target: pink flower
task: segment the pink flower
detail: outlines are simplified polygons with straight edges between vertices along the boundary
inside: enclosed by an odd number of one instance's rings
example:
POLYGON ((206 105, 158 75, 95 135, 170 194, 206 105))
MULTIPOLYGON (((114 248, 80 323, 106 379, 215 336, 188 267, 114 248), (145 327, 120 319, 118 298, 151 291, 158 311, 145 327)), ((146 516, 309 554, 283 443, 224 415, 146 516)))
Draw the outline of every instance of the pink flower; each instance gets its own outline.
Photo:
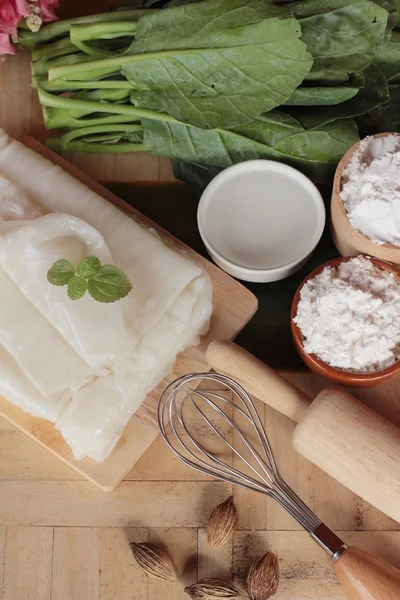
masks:
POLYGON ((0 0, 0 33, 7 33, 13 36, 16 36, 16 28, 22 17, 31 15, 31 11, 28 2, 25 0, 0 0))
POLYGON ((16 39, 17 35, 17 27, 21 20, 26 17, 26 25, 34 31, 38 30, 42 22, 49 22, 58 19, 54 11, 59 5, 58 0, 0 0, 0 63, 4 60, 1 55, 6 54, 15 54, 15 50, 11 43, 11 39, 16 39))
POLYGON ((58 0, 38 0, 38 4, 40 8, 40 16, 43 22, 49 22, 57 19, 57 15, 55 13, 55 9, 58 8, 59 4, 58 0))
POLYGON ((24 0, 0 0, 0 55, 5 54, 16 54, 10 40, 10 35, 16 38, 17 32, 17 26, 22 17, 30 15, 31 12, 28 3, 24 0))

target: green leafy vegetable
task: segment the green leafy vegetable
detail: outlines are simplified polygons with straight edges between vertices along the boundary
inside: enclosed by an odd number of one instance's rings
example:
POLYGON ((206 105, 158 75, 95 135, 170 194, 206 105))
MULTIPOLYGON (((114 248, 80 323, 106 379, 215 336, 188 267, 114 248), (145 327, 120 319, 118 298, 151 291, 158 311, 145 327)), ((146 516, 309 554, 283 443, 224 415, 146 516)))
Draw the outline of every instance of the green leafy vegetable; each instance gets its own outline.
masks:
POLYGON ((128 278, 122 270, 115 266, 111 265, 106 265, 102 266, 98 257, 92 256, 87 256, 79 262, 75 270, 71 263, 65 259, 61 259, 55 262, 53 266, 48 270, 47 276, 49 283, 58 286, 67 286, 68 297, 72 300, 82 299, 88 290, 94 300, 101 302, 108 303, 117 301, 125 297, 130 293, 132 286, 128 278))
POLYGON ((184 2, 180 5, 176 4, 174 10, 157 11, 139 20, 136 38, 129 48, 130 53, 158 52, 173 49, 204 48, 215 46, 220 48, 227 42, 232 43, 232 37, 237 37, 236 28, 256 23, 266 19, 277 17, 292 17, 292 8, 284 9, 267 0, 213 0, 194 3, 184 2))
POLYGON ((159 156, 170 156, 176 160, 175 170, 182 178, 205 181, 230 164, 254 158, 265 158, 287 162, 320 180, 333 170, 338 160, 358 138, 357 124, 363 134, 376 132, 385 126, 389 130, 399 129, 400 41, 400 0, 171 0, 133 0, 129 9, 47 24, 36 34, 22 32, 22 45, 33 47, 33 85, 37 88, 47 129, 65 129, 62 133, 48 140, 48 145, 57 150, 108 153, 147 151, 159 156))
POLYGON ((69 298, 72 300, 77 300, 82 298, 85 294, 87 290, 88 286, 87 280, 80 276, 76 275, 70 279, 68 283, 68 287, 67 289, 69 298))
POLYGON ((167 156, 196 163, 225 167, 238 162, 262 158, 283 161, 309 173, 312 174, 315 166, 320 166, 323 172, 331 170, 349 147, 359 139, 355 123, 350 120, 337 121, 316 131, 307 131, 297 122, 286 115, 267 113, 249 124, 227 130, 217 129, 210 131, 176 123, 144 120, 144 144, 154 155, 167 156))
POLYGON ((199 198, 204 190, 214 177, 220 173, 223 169, 223 168, 180 160, 174 160, 173 165, 173 170, 175 177, 179 180, 192 186, 195 190, 199 198))
POLYGON ((400 31, 393 31, 390 40, 380 48, 375 61, 377 65, 385 75, 389 83, 400 83, 400 31))
POLYGON ((292 109, 291 113, 302 123, 305 128, 310 129, 322 126, 337 119, 349 118, 353 118, 372 110, 378 106, 389 101, 389 92, 386 79, 382 72, 377 65, 373 63, 364 71, 365 77, 365 84, 353 98, 345 102, 333 106, 319 107, 308 107, 292 109))
POLYGON ((203 46, 195 49, 170 50, 160 53, 135 55, 128 64, 123 66, 122 71, 129 81, 147 87, 157 95, 162 109, 177 119, 199 127, 213 128, 221 126, 230 126, 251 121, 256 116, 285 102, 306 76, 313 64, 305 46, 299 39, 301 31, 296 19, 269 19, 220 33, 217 47, 213 38, 213 44, 206 48, 207 38, 203 38, 203 46))
POLYGON ((58 286, 62 286, 67 285, 70 280, 75 274, 75 269, 69 261, 65 259, 61 259, 56 261, 52 267, 49 270, 47 274, 48 281, 53 285, 58 286))
POLYGON ((334 1, 329 6, 339 6, 330 10, 326 10, 326 3, 316 0, 311 0, 301 4, 307 4, 310 11, 312 2, 317 13, 305 18, 300 18, 302 34, 302 38, 314 59, 313 66, 307 80, 330 80, 343 83, 349 79, 349 73, 363 70, 372 62, 382 42, 386 31, 388 16, 388 12, 376 4, 362 0, 354 2, 334 1), (318 7, 324 7, 320 13, 318 7))
POLYGON ((360 88, 347 86, 337 86, 315 87, 301 86, 296 89, 285 104, 287 106, 319 106, 328 105, 328 106, 340 104, 354 97, 359 92, 360 88))

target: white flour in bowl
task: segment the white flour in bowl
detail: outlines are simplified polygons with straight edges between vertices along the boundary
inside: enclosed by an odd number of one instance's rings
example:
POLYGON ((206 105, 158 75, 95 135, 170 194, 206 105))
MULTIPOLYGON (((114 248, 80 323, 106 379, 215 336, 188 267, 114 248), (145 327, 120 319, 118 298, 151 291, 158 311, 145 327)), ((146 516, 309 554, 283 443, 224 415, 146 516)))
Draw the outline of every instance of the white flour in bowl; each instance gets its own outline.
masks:
POLYGON ((378 268, 367 257, 355 257, 335 268, 327 267, 318 275, 303 286, 295 320, 304 337, 303 347, 307 353, 312 353, 328 364, 342 370, 363 373, 380 371, 392 365, 400 356, 400 282, 392 273, 378 268))
POLYGON ((361 141, 360 146, 354 154, 343 172, 341 196, 349 221, 353 227, 377 244, 389 243, 400 246, 400 136, 393 134, 386 137, 380 138, 368 137, 361 141))

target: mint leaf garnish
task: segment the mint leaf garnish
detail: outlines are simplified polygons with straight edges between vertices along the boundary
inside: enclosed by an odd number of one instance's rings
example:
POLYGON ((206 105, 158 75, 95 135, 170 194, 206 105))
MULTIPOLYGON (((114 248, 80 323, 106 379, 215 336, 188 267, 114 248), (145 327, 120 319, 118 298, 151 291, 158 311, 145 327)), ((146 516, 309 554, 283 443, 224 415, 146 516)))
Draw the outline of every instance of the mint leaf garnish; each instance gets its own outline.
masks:
POLYGON ((71 300, 77 300, 82 298, 85 294, 87 290, 88 286, 86 279, 77 275, 73 276, 68 283, 68 295, 71 300))
POLYGON ((107 265, 101 266, 100 260, 94 256, 88 256, 81 260, 75 269, 71 263, 65 259, 61 259, 55 262, 53 266, 48 270, 47 276, 49 283, 58 286, 68 285, 68 295, 71 300, 77 300, 82 298, 88 290, 94 300, 105 303, 110 303, 115 302, 125 297, 130 293, 132 286, 128 278, 122 270, 113 265, 107 265))
POLYGON ((52 267, 48 270, 47 274, 47 278, 50 283, 56 286, 62 286, 67 285, 70 280, 75 274, 75 269, 69 261, 65 259, 61 259, 56 261, 52 267))
POLYGON ((88 290, 91 296, 97 301, 105 303, 111 303, 119 300, 125 297, 130 293, 132 286, 129 280, 123 271, 112 265, 105 265, 92 277, 88 280, 88 290))
POLYGON ((101 267, 101 263, 99 259, 95 256, 88 256, 80 261, 76 268, 77 275, 87 278, 89 278, 93 276, 99 271, 101 267))

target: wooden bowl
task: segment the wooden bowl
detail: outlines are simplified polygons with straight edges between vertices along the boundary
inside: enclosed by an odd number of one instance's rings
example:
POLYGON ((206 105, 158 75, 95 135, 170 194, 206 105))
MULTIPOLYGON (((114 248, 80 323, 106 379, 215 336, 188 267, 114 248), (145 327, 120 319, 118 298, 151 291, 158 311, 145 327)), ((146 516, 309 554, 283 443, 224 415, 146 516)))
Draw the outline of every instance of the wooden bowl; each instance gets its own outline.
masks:
MULTIPOLYGON (((347 372, 329 365, 323 361, 314 354, 307 353, 304 349, 303 343, 304 337, 299 327, 294 321, 297 311, 301 290, 305 283, 319 274, 323 271, 325 267, 336 267, 342 263, 350 260, 352 257, 343 257, 330 260, 316 269, 306 277, 298 289, 293 300, 291 310, 291 330, 294 343, 297 350, 300 356, 304 362, 311 370, 325 379, 337 384, 349 387, 358 387, 362 388, 371 387, 392 380, 400 374, 400 360, 396 361, 393 365, 381 371, 366 374, 362 374, 347 372)), ((400 269, 393 265, 376 258, 369 257, 375 266, 395 274, 400 282, 400 269)))
MULTIPOLYGON (((331 199, 331 230, 334 243, 336 247, 342 256, 355 256, 361 254, 372 256, 400 265, 400 247, 388 243, 381 245, 376 244, 368 238, 353 228, 349 221, 342 201, 340 195, 342 174, 354 152, 359 148, 360 141, 351 147, 339 163, 335 174, 331 199)), ((385 137, 392 134, 389 132, 375 135, 374 138, 385 137)))

